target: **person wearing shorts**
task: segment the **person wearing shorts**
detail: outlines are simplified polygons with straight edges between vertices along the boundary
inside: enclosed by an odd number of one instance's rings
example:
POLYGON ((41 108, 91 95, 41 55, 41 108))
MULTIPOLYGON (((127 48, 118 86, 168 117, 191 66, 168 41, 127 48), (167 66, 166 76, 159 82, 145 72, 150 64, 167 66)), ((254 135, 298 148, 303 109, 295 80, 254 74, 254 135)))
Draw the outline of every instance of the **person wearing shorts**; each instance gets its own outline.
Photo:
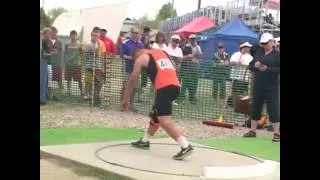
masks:
POLYGON ((72 79, 77 82, 81 93, 81 96, 83 96, 83 91, 81 79, 82 79, 82 47, 81 43, 77 39, 77 32, 73 29, 70 33, 71 42, 66 44, 65 47, 65 79, 67 82, 68 95, 71 95, 71 81, 72 79))
POLYGON ((182 134, 180 130, 171 119, 172 111, 172 103, 178 95, 180 90, 180 84, 177 75, 175 65, 167 53, 161 50, 157 49, 148 50, 136 47, 133 52, 133 57, 135 61, 134 68, 129 79, 121 105, 124 110, 127 110, 131 93, 143 68, 146 68, 147 74, 149 77, 156 92, 156 96, 152 110, 149 114, 150 120, 148 131, 146 132, 144 136, 137 141, 130 144, 134 147, 145 149, 149 149, 150 147, 149 139, 156 133, 160 126, 175 140, 181 145, 181 151, 174 155, 172 159, 178 160, 182 160, 193 152, 193 147, 182 134))

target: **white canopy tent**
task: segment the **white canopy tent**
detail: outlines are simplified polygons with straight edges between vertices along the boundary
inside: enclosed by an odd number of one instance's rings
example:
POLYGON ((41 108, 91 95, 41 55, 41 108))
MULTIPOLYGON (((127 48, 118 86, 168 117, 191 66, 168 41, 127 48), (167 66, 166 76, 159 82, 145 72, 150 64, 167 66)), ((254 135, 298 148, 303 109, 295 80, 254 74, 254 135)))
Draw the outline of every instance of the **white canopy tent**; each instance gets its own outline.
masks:
POLYGON ((90 39, 90 33, 93 27, 97 26, 108 30, 108 37, 115 41, 117 40, 120 31, 124 20, 127 16, 128 9, 130 2, 124 2, 116 4, 102 6, 98 7, 79 10, 66 12, 57 17, 53 24, 58 30, 58 35, 63 37, 68 36, 71 30, 75 30, 79 33, 79 37, 82 41, 86 41, 90 39))

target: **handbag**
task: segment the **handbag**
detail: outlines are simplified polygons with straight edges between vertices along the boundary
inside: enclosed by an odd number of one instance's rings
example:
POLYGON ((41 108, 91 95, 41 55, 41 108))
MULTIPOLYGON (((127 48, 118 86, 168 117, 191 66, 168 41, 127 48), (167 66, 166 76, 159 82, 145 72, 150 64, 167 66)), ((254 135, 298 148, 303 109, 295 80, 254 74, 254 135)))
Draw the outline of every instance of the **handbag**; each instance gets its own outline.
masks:
POLYGON ((246 115, 250 115, 251 117, 252 107, 252 98, 248 95, 242 95, 240 94, 235 96, 235 103, 234 110, 237 114, 238 113, 246 115))
MULTIPOLYGON (((248 93, 246 92, 241 92, 243 93, 235 94, 234 99, 234 111, 237 113, 248 115, 251 115, 251 109, 252 99, 248 93)), ((248 70, 248 67, 244 74, 243 79, 244 81, 248 70)))
POLYGON ((248 87, 245 86, 249 86, 249 83, 245 81, 246 76, 247 74, 248 68, 246 68, 246 69, 243 76, 242 80, 234 80, 233 83, 232 89, 232 93, 229 97, 227 103, 228 101, 228 106, 234 106, 235 102, 236 104, 236 99, 243 98, 243 97, 248 95, 247 92, 248 87), (238 88, 242 87, 243 87, 243 86, 247 88, 241 89, 238 88))

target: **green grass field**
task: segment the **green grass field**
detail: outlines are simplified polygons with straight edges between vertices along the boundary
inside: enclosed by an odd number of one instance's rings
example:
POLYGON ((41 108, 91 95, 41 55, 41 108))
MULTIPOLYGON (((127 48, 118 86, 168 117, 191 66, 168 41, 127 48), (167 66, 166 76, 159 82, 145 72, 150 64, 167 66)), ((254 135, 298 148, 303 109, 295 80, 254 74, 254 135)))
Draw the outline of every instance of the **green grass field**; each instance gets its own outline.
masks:
MULTIPOLYGON (((40 131, 40 145, 45 145, 68 144, 85 143, 100 142, 109 141, 122 140, 126 140, 137 139, 143 136, 143 132, 142 132, 137 129, 129 128, 119 128, 97 127, 80 127, 78 128, 42 128, 40 131)), ((167 136, 159 134, 156 138, 166 137, 167 136)))
MULTIPOLYGON (((96 127, 81 127, 79 128, 44 128, 40 129, 40 146, 51 145, 66 144, 87 143, 100 142, 120 140, 134 140, 140 138, 144 133, 136 129, 130 128, 122 128, 96 127)), ((235 138, 219 139, 210 139, 194 140, 194 142, 211 146, 220 149, 242 153, 271 160, 280 161, 280 144, 272 142, 271 139, 261 138, 247 139, 240 137, 235 138)), ((159 134, 154 138, 159 138, 168 137, 166 134, 159 134)))

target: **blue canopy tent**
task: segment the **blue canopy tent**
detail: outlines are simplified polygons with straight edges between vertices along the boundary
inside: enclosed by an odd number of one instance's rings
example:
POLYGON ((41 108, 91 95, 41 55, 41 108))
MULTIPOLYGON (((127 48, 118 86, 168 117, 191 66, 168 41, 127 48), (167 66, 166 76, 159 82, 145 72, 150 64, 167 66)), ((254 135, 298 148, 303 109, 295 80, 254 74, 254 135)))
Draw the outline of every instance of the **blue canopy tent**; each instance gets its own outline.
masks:
POLYGON ((228 52, 230 56, 235 52, 239 50, 239 41, 247 41, 253 44, 258 43, 259 35, 242 22, 239 18, 235 18, 215 32, 203 34, 207 37, 199 39, 199 44, 201 48, 203 53, 203 57, 204 61, 201 69, 202 69, 207 77, 211 72, 212 62, 213 56, 217 49, 218 44, 223 44, 225 48, 226 52, 228 52))
POLYGON ((246 41, 251 42, 249 43, 254 44, 258 42, 259 36, 256 32, 253 31, 238 18, 235 18, 215 32, 206 34, 207 38, 204 40, 199 42, 200 45, 204 55, 203 54, 204 59, 211 59, 212 61, 213 56, 216 51, 216 48, 219 43, 221 43, 224 45, 225 49, 229 54, 233 54, 235 52, 239 50, 239 42, 243 40, 246 41))

